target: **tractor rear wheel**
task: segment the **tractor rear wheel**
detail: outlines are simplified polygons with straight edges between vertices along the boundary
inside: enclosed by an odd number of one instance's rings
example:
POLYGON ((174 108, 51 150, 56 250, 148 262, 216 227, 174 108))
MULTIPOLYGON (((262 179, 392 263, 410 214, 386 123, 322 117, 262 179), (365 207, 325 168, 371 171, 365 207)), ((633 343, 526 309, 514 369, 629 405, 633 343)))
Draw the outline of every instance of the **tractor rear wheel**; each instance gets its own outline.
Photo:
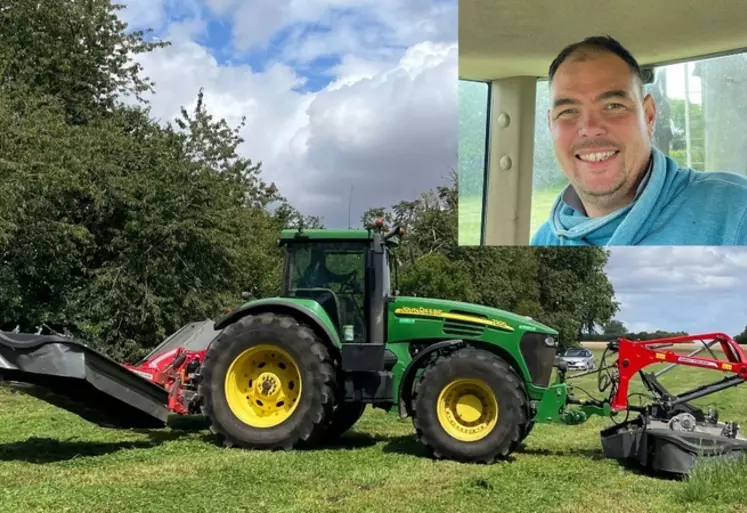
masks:
POLYGON ((472 348, 467 348, 439 358, 425 369, 420 379, 415 398, 413 422, 419 439, 437 459, 449 459, 464 462, 476 462, 491 463, 499 459, 504 459, 516 449, 527 428, 528 401, 521 379, 505 360, 489 352, 472 348))
POLYGON ((224 445, 258 449, 290 449, 314 437, 324 428, 332 412, 336 390, 336 371, 328 351, 324 344, 309 327, 301 324, 291 316, 271 313, 245 316, 225 329, 210 345, 202 367, 199 393, 202 400, 202 413, 209 420, 212 430, 224 445))

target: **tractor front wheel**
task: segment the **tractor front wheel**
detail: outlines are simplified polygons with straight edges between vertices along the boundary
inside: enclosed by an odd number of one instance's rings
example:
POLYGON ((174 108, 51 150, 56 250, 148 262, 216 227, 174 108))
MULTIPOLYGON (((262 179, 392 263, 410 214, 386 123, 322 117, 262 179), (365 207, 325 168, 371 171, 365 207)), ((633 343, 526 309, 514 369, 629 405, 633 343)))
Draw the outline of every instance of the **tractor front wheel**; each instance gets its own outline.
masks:
POLYGON ((336 375, 332 360, 326 347, 313 331, 290 316, 266 313, 244 317, 225 329, 210 345, 202 367, 199 391, 202 401, 203 414, 209 420, 212 430, 225 445, 257 449, 290 449, 314 437, 324 429, 334 406, 336 375))
POLYGON ((491 463, 499 459, 504 459, 517 447, 527 428, 527 399, 521 379, 505 360, 489 352, 472 348, 467 348, 438 359, 425 369, 419 381, 415 399, 413 420, 419 440, 429 448, 434 457, 466 462, 491 463))

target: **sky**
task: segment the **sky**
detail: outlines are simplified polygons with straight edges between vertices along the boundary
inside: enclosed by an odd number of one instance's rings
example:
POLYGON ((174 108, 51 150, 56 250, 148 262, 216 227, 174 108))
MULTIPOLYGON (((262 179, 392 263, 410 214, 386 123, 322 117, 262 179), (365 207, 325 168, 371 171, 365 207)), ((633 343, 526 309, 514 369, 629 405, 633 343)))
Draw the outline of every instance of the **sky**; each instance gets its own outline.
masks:
POLYGON ((165 122, 178 116, 182 105, 192 109, 200 88, 204 88, 206 107, 217 118, 224 118, 233 127, 246 115, 241 154, 262 165, 264 181, 274 182, 290 203, 306 215, 320 216, 326 228, 359 227, 362 214, 368 207, 389 207, 402 200, 415 200, 421 193, 447 182, 457 160, 457 0, 163 0, 119 0, 127 8, 119 14, 131 29, 153 29, 152 36, 170 41, 172 46, 137 56, 144 74, 155 81, 155 94, 147 96, 153 117, 165 122))
POLYGON ((737 247, 701 247, 697 246, 663 247, 638 247, 612 247, 606 273, 615 290, 616 299, 622 304, 617 316, 631 331, 652 331, 659 329, 670 331, 683 331, 693 334, 720 332, 733 336, 742 332, 747 324, 747 248, 737 247))

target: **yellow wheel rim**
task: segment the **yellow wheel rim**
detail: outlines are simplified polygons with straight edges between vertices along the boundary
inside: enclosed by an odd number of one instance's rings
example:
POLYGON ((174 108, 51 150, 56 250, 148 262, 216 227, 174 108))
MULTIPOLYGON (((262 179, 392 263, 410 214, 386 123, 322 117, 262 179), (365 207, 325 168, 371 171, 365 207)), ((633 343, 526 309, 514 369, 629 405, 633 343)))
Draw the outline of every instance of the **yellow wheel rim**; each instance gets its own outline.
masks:
POLYGON ((437 400, 437 415, 441 426, 448 434, 459 441, 472 442, 480 440, 489 434, 496 425, 498 418, 498 404, 495 395, 488 385, 481 380, 471 379, 458 379, 448 384, 441 392, 437 400))
POLYGON ((301 376, 294 359, 286 352, 276 346, 268 345, 258 345, 243 352, 230 364, 225 381, 225 392, 228 405, 236 417, 248 425, 258 428, 269 428, 280 424, 288 419, 295 411, 302 389, 301 376))

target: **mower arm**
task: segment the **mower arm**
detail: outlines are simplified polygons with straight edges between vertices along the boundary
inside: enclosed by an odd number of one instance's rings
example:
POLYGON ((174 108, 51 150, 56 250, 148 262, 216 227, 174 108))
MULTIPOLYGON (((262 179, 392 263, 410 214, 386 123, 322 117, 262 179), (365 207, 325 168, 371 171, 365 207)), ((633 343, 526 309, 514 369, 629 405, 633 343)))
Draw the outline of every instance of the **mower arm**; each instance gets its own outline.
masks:
POLYGON ((747 378, 747 358, 738 343, 724 333, 709 333, 711 334, 682 336, 644 341, 633 341, 622 338, 610 344, 608 348, 618 352, 618 372, 619 378, 615 394, 610 403, 614 412, 628 409, 628 392, 630 381, 641 369, 653 364, 666 363, 715 370, 736 375, 717 384, 705 385, 679 398, 679 402, 689 401, 720 390, 743 383, 747 378), (723 353, 728 360, 684 355, 663 348, 678 343, 690 343, 694 341, 709 341, 720 342, 723 353))
MULTIPOLYGON (((572 397, 565 379, 566 366, 556 361, 558 376, 556 382, 548 388, 537 408, 537 422, 557 422, 569 424, 577 424, 585 421, 592 415, 612 417, 622 411, 638 411, 643 412, 647 410, 629 404, 628 400, 630 380, 645 367, 655 364, 666 363, 715 370, 735 375, 714 383, 704 385, 674 397, 667 398, 661 405, 667 409, 730 387, 744 383, 747 379, 747 359, 741 347, 728 335, 721 333, 711 333, 703 335, 692 335, 641 341, 633 341, 621 338, 609 344, 607 350, 618 353, 616 386, 610 398, 604 401, 593 399, 584 401, 572 397), (720 343, 727 360, 684 355, 664 348, 677 343, 689 343, 694 341, 708 341, 720 343), (568 405, 577 405, 581 408, 569 409, 568 405)), ((602 372, 602 368, 592 372, 602 372)))

